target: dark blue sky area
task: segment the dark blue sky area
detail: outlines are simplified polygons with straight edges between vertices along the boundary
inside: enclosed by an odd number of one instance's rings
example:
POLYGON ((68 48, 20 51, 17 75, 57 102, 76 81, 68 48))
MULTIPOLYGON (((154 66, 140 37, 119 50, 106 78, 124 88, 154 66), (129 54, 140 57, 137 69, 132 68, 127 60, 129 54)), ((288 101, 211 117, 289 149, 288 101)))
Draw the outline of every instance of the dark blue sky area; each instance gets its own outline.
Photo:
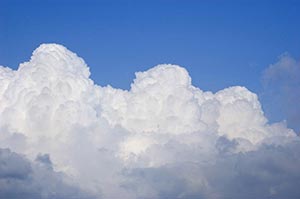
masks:
POLYGON ((57 43, 62 44, 82 57, 91 68, 92 78, 97 84, 104 85, 110 84, 115 87, 128 89, 134 77, 134 72, 144 70, 161 63, 172 63, 186 67, 193 79, 193 84, 204 90, 210 90, 215 91, 233 85, 242 85, 248 87, 251 91, 259 92, 261 85, 260 81, 262 71, 270 64, 276 62, 278 56, 285 52, 289 52, 293 57, 300 58, 300 1, 162 1, 33 1, 12 1, 0 0, 0 64, 6 66, 17 68, 18 64, 29 59, 33 50, 41 43, 57 43))

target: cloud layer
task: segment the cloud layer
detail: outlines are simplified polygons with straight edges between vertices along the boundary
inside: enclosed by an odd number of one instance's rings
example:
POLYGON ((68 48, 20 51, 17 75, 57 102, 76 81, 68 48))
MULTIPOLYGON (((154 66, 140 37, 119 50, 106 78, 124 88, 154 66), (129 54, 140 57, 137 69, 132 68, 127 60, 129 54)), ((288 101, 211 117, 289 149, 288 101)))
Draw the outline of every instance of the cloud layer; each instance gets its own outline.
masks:
MULTIPOLYGON (((188 72, 180 66, 166 64, 156 66, 144 72, 137 72, 130 90, 115 89, 110 86, 102 87, 94 84, 89 77, 90 73, 83 59, 61 45, 53 44, 44 44, 35 50, 29 62, 22 63, 17 71, 0 66, 0 148, 10 148, 13 152, 2 150, 6 154, 19 162, 19 168, 10 165, 3 169, 0 165, 0 179, 3 184, 8 183, 5 177, 8 169, 11 176, 30 175, 34 170, 25 169, 38 160, 51 167, 38 172, 56 176, 58 172, 62 174, 59 179, 67 182, 62 185, 75 187, 99 198, 270 198, 298 198, 300 194, 296 186, 300 181, 300 158, 298 154, 300 147, 299 138, 292 129, 288 129, 283 122, 270 124, 262 111, 257 95, 242 87, 230 87, 215 93, 203 91, 193 86, 188 72), (30 160, 26 160, 20 154, 24 154, 30 160), (49 154, 37 158, 38 154, 49 154)), ((7 190, 0 187, 0 194, 11 194, 19 191, 26 182, 18 181, 21 185, 7 190)), ((76 193, 81 199, 83 191, 71 192, 76 193)), ((53 177, 46 183, 51 183, 58 177, 53 177)), ((55 188, 46 192, 51 194, 55 188)))

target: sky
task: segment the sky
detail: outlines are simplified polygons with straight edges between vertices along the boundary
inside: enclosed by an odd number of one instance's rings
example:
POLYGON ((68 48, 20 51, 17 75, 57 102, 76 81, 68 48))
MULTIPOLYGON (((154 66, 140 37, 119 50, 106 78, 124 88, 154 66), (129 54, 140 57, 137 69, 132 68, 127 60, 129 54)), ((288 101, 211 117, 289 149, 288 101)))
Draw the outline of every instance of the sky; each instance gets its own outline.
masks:
POLYGON ((109 84, 117 88, 129 89, 136 71, 141 71, 162 63, 178 64, 187 68, 193 79, 193 84, 207 90, 217 91, 226 87, 236 85, 245 86, 251 90, 257 92, 261 89, 260 79, 262 71, 272 63, 276 62, 278 56, 286 52, 299 59, 300 45, 300 5, 299 1, 166 1, 40 1, 0 0, 0 17, 0 59, 2 65, 17 68, 19 63, 26 61, 30 56, 32 51, 42 43, 56 43, 64 45, 84 58, 91 69, 93 80, 103 86, 109 84))
POLYGON ((300 102, 300 1, 55 1, 32 1, 0 0, 0 199, 32 199, 74 199, 78 198, 95 199, 123 198, 128 199, 173 199, 274 198, 300 198, 299 186, 300 182, 300 102))

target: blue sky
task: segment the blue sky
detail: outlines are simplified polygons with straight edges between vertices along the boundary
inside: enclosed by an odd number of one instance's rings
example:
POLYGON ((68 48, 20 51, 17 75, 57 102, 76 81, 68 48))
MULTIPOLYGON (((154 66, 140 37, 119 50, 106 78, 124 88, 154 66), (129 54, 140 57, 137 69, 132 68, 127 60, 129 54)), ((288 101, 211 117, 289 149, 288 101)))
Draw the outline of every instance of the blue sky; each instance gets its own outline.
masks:
POLYGON ((20 62, 28 60, 32 52, 39 44, 53 42, 62 44, 83 57, 90 67, 92 72, 92 78, 100 85, 110 84, 115 87, 128 88, 134 76, 134 72, 146 69, 160 63, 169 63, 178 64, 187 68, 193 79, 193 83, 203 89, 216 91, 231 85, 243 85, 256 92, 260 90, 260 79, 262 70, 276 61, 278 56, 285 52, 289 52, 292 56, 299 57, 300 47, 300 2, 294 1, 80 1, 10 1, 0 0, 0 59, 2 65, 16 68, 20 62))
POLYGON ((43 43, 56 43, 64 45, 43 45, 30 62, 16 73, 0 68, 0 198, 63 198, 141 198, 278 198, 300 198, 300 102, 300 0, 241 0, 237 1, 189 0, 137 0, 133 1, 51 0, 0 0, 0 64, 17 70, 19 64, 30 59, 33 50, 43 43), (162 63, 178 64, 188 70, 195 86, 203 90, 215 92, 230 86, 241 85, 258 94, 263 110, 263 114, 254 95, 241 87, 227 89, 206 99, 206 95, 191 89, 185 72, 182 68, 164 66, 148 69, 162 63), (78 57, 66 50, 63 46, 76 53, 89 65, 92 79, 101 86, 110 85, 116 88, 129 89, 135 72, 149 70, 137 79, 132 92, 124 92, 111 88, 102 88, 92 85, 86 75, 86 67, 78 57))
POLYGON ((2 65, 17 68, 18 64, 29 59, 33 50, 41 43, 56 43, 63 44, 83 58, 91 68, 92 78, 96 83, 104 86, 108 84, 119 88, 128 89, 134 77, 134 72, 144 70, 161 63, 172 63, 186 67, 193 79, 193 84, 204 90, 216 91, 232 85, 242 85, 257 93, 261 91, 261 72, 272 63, 276 62, 279 55, 286 52, 299 59, 300 54, 300 1, 294 1, 134 1, 20 1, 10 1, 0 0, 0 60, 2 65))

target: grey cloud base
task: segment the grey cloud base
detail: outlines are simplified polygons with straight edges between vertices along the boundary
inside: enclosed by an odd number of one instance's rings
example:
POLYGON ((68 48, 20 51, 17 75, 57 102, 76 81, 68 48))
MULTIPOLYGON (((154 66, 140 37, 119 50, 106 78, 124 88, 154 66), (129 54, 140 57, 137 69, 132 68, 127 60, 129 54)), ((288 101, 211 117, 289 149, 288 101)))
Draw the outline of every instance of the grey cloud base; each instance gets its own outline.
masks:
POLYGON ((21 155, 10 151, 9 149, 0 149, 0 198, 3 199, 50 199, 54 198, 59 199, 64 199, 68 198, 73 199, 88 199, 97 198, 90 195, 91 194, 86 193, 75 186, 64 182, 64 177, 62 173, 58 173, 53 171, 49 162, 41 162, 41 157, 37 158, 36 162, 31 162, 21 155))
POLYGON ((82 198, 94 196, 100 198, 217 198, 299 198, 300 194, 297 186, 300 182, 300 143, 299 136, 283 122, 269 123, 262 110, 256 94, 243 87, 230 87, 215 93, 203 91, 191 84, 191 79, 187 71, 179 66, 166 64, 156 66, 144 72, 137 72, 130 90, 115 89, 109 86, 103 87, 96 85, 89 77, 89 69, 82 59, 64 47, 56 44, 44 44, 35 50, 29 62, 22 63, 17 71, 0 66, 0 147, 12 150, 1 150, 0 179, 0 197, 17 197, 21 194, 43 198, 82 198))

